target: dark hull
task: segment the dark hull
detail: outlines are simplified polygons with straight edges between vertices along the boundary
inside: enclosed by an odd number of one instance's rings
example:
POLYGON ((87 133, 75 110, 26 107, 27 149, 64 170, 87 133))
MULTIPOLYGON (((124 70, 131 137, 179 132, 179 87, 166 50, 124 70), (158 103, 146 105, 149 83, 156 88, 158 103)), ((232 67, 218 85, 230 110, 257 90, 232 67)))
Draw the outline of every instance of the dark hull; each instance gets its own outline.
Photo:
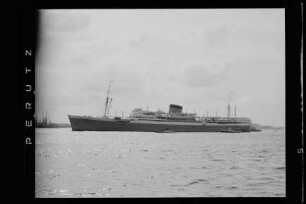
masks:
POLYGON ((228 129, 244 132, 250 132, 251 126, 250 124, 217 124, 183 123, 179 123, 181 124, 176 123, 158 122, 148 122, 150 121, 142 122, 130 121, 108 119, 87 117, 77 116, 72 116, 68 115, 71 125, 73 131, 125 131, 148 132, 153 132, 169 130, 175 132, 221 132, 221 130, 228 129))

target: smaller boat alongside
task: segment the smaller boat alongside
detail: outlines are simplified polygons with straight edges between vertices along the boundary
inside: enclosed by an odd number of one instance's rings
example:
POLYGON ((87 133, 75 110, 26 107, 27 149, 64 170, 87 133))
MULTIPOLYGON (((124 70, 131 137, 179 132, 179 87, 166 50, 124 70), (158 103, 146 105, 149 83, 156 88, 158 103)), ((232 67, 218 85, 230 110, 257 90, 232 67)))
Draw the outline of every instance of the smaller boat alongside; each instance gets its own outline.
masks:
POLYGON ((154 132, 156 133, 175 133, 175 131, 166 129, 167 130, 158 130, 154 132))
POLYGON ((239 130, 235 130, 228 128, 230 129, 221 129, 221 132, 224 133, 239 133, 243 132, 239 130))

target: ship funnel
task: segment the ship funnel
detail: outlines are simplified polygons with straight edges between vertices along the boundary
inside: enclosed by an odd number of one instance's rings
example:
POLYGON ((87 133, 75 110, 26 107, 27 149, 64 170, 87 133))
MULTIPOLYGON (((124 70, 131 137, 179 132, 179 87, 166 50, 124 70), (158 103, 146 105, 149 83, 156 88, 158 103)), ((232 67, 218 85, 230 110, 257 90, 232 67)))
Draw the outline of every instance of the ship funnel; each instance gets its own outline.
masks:
POLYGON ((175 114, 182 113, 182 111, 183 107, 179 105, 171 104, 170 103, 169 110, 169 114, 175 114))

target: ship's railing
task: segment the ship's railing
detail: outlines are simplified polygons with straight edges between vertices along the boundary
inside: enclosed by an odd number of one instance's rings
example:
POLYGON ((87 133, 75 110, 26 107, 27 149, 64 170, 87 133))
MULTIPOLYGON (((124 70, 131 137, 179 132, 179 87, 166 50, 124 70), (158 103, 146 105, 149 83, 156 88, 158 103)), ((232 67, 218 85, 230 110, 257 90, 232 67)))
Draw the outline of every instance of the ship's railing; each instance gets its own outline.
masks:
POLYGON ((198 120, 186 118, 159 118, 153 117, 155 118, 149 117, 130 117, 131 120, 135 120, 152 121, 168 122, 172 122, 176 123, 178 122, 191 123, 203 123, 203 122, 198 120))
POLYGON ((223 123, 251 123, 251 120, 248 118, 243 118, 227 117, 202 117, 201 120, 206 122, 209 123, 211 122, 216 123, 214 122, 223 123))
POLYGON ((131 115, 130 114, 130 118, 142 120, 163 121, 187 122, 211 123, 251 123, 251 121, 249 118, 241 117, 240 118, 234 117, 197 117, 196 114, 192 113, 161 113, 145 111, 133 111, 131 115))

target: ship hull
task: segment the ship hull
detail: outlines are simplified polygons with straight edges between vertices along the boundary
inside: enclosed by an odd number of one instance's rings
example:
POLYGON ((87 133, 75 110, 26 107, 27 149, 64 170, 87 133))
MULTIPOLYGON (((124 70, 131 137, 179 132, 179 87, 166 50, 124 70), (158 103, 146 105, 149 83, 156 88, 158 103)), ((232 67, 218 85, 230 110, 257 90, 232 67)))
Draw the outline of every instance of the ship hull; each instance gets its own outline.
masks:
POLYGON ((79 116, 74 116, 68 115, 71 125, 73 131, 123 131, 146 132, 154 132, 159 131, 170 130, 176 132, 220 132, 225 129, 231 129, 237 131, 246 132, 250 132, 251 128, 251 124, 214 124, 192 123, 173 122, 153 121, 137 121, 117 120, 105 118, 99 118, 79 116))

